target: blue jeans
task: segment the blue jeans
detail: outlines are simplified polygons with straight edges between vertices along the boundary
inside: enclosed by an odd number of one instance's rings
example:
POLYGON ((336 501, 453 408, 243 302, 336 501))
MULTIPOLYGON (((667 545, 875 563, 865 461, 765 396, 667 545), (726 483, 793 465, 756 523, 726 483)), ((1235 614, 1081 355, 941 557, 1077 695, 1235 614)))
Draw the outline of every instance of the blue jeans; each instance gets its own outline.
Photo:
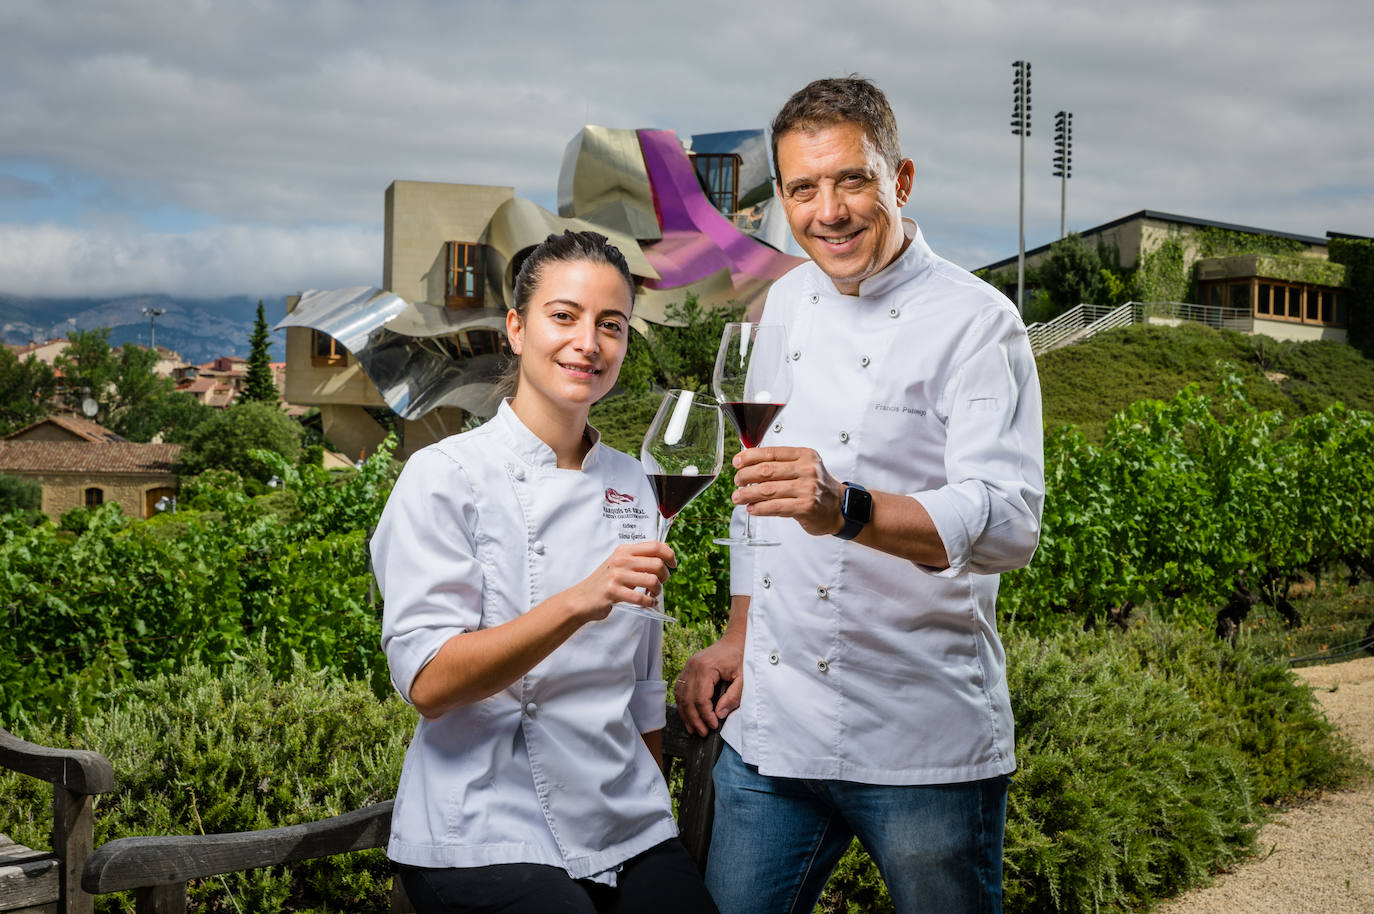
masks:
POLYGON ((881 786, 842 781, 821 781, 763 776, 727 745, 714 769, 715 817, 705 882, 722 914, 810 914, 829 876, 855 836, 876 862, 898 914, 1001 914, 1002 853, 1008 779, 1005 775, 970 783, 924 786, 881 786))

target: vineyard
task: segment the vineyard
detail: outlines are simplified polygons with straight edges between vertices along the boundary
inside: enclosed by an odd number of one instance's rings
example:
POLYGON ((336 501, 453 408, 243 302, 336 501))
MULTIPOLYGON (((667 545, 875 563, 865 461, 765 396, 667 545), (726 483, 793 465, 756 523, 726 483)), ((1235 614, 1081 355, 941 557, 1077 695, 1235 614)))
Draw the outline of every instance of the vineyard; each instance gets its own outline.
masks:
MULTIPOLYGON (((1228 371, 1214 391, 1191 385, 1169 400, 1141 400, 1115 415, 1095 442, 1070 426, 1046 437, 1046 502, 1040 547, 1030 567, 1003 576, 998 615, 1007 638, 1021 769, 1012 791, 1007 854, 1008 910, 1079 911, 1138 904, 1189 884, 1247 851, 1265 802, 1341 781, 1353 764, 1309 698, 1279 663, 1235 642, 1247 614, 1262 613, 1284 626, 1300 622, 1289 588, 1300 579, 1339 587, 1374 574, 1374 414, 1333 405, 1297 418, 1253 406, 1240 374, 1228 371)), ((355 470, 338 475, 257 453, 282 487, 254 497, 234 475, 215 471, 184 482, 177 513, 133 521, 111 506, 73 512, 57 524, 18 513, 0 516, 0 725, 38 740, 69 740, 106 751, 131 786, 98 816, 97 840, 148 831, 259 827, 328 814, 389 794, 413 716, 392 694, 379 646, 380 598, 373 592, 365 545, 398 469, 387 446, 355 470), (216 751, 204 734, 230 724, 220 738, 246 747, 239 753, 216 751), (277 745, 299 747, 305 768, 272 749, 277 745), (149 705, 159 693, 177 698, 159 710, 149 705), (305 714, 330 726, 300 729, 305 714)), ((683 624, 669 633, 669 673, 723 624, 728 602, 726 553, 709 542, 725 527, 731 486, 724 476, 682 514, 671 539, 680 561, 665 598, 683 624)), ((202 900, 230 892, 287 910, 384 910, 385 862, 366 854, 351 862, 315 863, 306 875, 246 874, 192 890, 202 900)), ((826 897, 827 910, 882 910, 886 900, 868 862, 851 854, 826 897)), ((623 448, 640 435, 645 411, 628 400, 598 408, 607 440, 623 448)), ((43 822, 0 819, 0 832, 42 843, 43 822)), ((0 792, 26 805, 33 789, 0 776, 0 792)))

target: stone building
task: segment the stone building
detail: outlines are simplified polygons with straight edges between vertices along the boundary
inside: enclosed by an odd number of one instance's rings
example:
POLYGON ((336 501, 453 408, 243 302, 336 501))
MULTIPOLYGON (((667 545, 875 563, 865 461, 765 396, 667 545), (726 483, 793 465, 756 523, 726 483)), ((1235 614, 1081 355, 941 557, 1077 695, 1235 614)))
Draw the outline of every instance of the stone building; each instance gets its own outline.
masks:
POLYGON ((169 444, 146 444, 130 442, 98 424, 76 416, 57 415, 46 418, 0 439, 0 473, 35 480, 42 488, 41 511, 55 519, 75 507, 94 507, 116 501, 127 516, 144 519, 156 513, 159 499, 174 497, 178 480, 173 468, 182 446, 169 444))

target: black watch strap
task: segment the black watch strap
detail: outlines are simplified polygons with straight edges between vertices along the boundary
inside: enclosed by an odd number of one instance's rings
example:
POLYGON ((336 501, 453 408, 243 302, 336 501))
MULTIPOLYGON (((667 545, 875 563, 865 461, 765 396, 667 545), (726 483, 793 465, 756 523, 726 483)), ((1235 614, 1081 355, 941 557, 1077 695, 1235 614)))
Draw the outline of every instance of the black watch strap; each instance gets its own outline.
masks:
POLYGON ((872 518, 872 497, 868 490, 856 483, 844 481, 845 490, 842 497, 841 510, 845 525, 835 535, 844 540, 854 540, 872 518))

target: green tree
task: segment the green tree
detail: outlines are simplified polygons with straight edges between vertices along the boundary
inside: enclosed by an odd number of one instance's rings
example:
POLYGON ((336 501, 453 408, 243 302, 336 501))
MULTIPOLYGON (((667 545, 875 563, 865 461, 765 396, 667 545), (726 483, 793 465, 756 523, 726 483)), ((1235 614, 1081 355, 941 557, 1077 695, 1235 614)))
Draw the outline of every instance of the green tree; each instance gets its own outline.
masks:
POLYGON ((95 401, 98 409, 93 419, 103 423, 114 403, 114 382, 119 369, 109 342, 111 328, 104 327, 88 330, 77 330, 71 334, 69 347, 54 359, 54 366, 63 374, 66 405, 79 412, 87 396, 95 401))
MULTIPOLYGON (((203 403, 193 395, 174 391, 158 398, 149 406, 149 425, 157 430, 153 434, 160 432, 164 442, 184 444, 201 424, 219 414, 218 410, 203 403)), ((133 440, 152 440, 137 437, 124 433, 133 440)))
POLYGON ((9 347, 0 347, 0 436, 44 417, 51 411, 49 402, 55 391, 55 378, 51 367, 31 355, 21 361, 9 347))
POLYGON ((18 511, 41 511, 42 493, 41 484, 26 478, 0 474, 0 515, 18 511))
POLYGON ((1102 262, 1098 252, 1085 244, 1080 236, 1074 233, 1053 244, 1048 257, 1037 273, 1040 284, 1049 295, 1057 313, 1061 313, 1081 303, 1096 303, 1104 297, 1102 285, 1102 262))
POLYGON ((300 452, 302 432, 299 425, 273 405, 259 402, 241 402, 202 422, 188 437, 180 457, 180 472, 187 475, 198 474, 210 469, 219 468, 230 470, 243 477, 265 482, 272 476, 271 469, 248 453, 255 448, 272 451, 292 462, 297 460, 300 452))
POLYGON ((695 294, 688 293, 681 304, 669 304, 665 310, 666 324, 652 326, 647 336, 634 335, 621 372, 620 385, 631 392, 644 393, 654 387, 704 390, 709 388, 715 359, 725 323, 741 319, 742 308, 731 306, 715 308, 703 306, 695 294))
POLYGON ((101 405, 104 424, 121 435, 134 441, 149 441, 164 428, 159 418, 161 402, 175 393, 172 379, 157 376, 154 370, 159 358, 154 350, 126 344, 116 353, 112 353, 113 377, 109 385, 96 399, 101 405))
POLYGON ((259 299, 253 331, 250 341, 251 345, 245 388, 240 397, 240 402, 262 402, 276 405, 279 401, 279 395, 274 379, 270 362, 269 347, 270 342, 263 301, 259 299))

